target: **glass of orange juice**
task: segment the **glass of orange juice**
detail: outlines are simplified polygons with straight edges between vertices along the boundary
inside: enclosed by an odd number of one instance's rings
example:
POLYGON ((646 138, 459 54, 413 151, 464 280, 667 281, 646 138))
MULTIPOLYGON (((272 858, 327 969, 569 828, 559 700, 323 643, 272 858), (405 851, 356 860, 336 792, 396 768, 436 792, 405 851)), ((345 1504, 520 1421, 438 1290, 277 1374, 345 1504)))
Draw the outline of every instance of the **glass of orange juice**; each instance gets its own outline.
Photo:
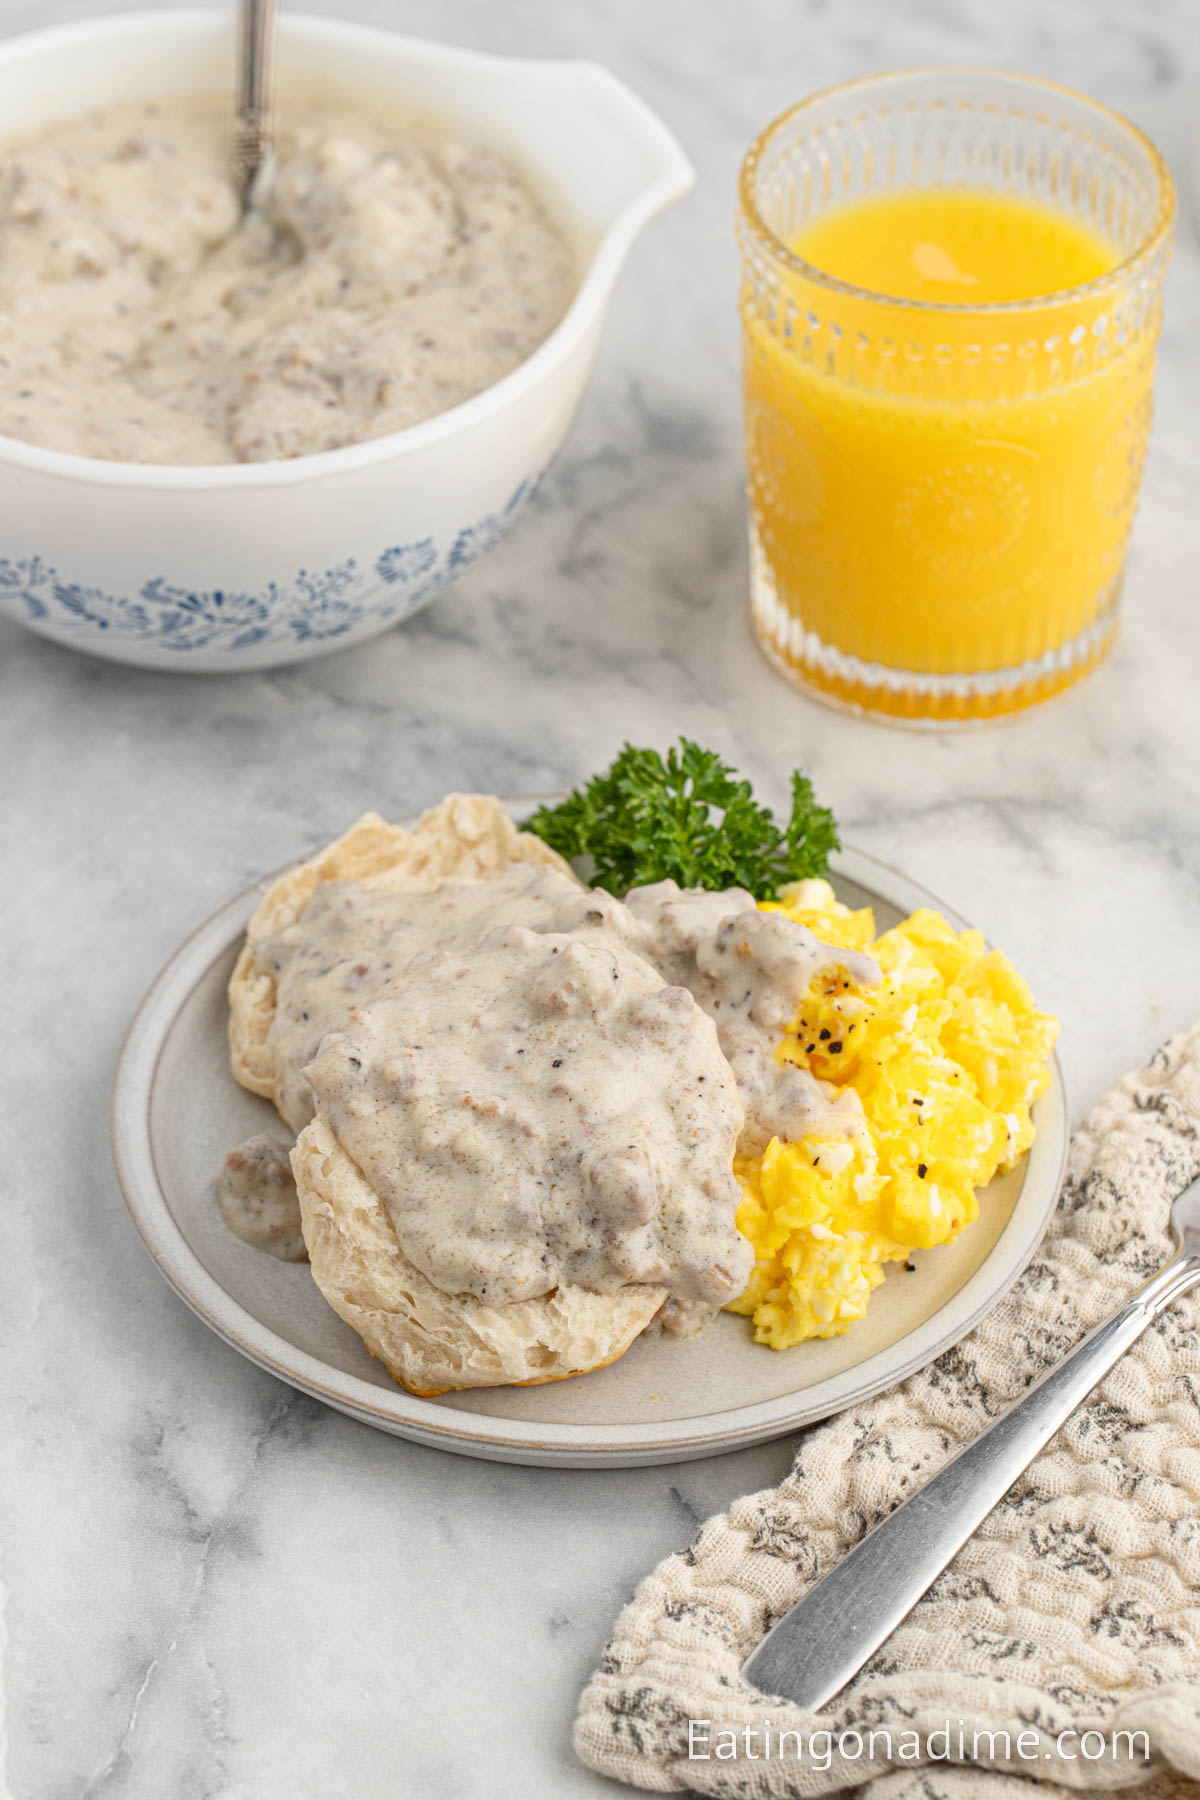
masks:
POLYGON ((1020 709, 1070 684, 1103 657, 1115 634, 1125 552, 1146 449, 1162 288, 1175 209, 1171 176, 1152 144, 1133 126, 1089 99, 1045 83, 991 71, 941 68, 871 77, 813 97, 777 119, 751 146, 741 172, 739 216, 753 620, 766 654, 793 681, 862 712, 914 723, 974 721, 1020 709))

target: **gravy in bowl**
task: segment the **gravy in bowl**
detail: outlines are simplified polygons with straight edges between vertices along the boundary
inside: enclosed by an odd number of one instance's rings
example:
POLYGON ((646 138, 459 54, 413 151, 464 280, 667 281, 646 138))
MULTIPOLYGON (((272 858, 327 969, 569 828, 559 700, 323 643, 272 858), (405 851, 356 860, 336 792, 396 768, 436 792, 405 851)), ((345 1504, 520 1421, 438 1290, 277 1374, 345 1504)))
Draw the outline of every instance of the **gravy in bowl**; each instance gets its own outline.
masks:
POLYGON ((403 133, 393 122, 342 108, 308 109, 281 117, 275 167, 258 208, 242 221, 232 172, 230 108, 224 98, 172 98, 118 104, 9 140, 0 155, 0 433, 55 450, 122 462, 201 465, 286 459, 337 448, 407 428, 471 398, 522 363, 562 319, 574 294, 575 272, 568 244, 515 168, 499 153, 403 133))

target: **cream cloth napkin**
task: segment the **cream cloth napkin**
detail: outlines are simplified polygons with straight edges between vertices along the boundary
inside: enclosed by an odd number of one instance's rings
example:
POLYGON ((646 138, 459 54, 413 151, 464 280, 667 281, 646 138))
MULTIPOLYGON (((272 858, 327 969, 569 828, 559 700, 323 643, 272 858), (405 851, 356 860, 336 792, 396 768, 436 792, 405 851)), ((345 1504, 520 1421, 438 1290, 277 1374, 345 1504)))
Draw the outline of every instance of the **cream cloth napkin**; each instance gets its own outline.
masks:
POLYGON ((1093 1111, 1073 1139, 1066 1185, 1045 1239, 1019 1283, 970 1337, 898 1388, 802 1436, 790 1476, 706 1522, 690 1549, 667 1558, 639 1587, 582 1699, 574 1743, 581 1758, 605 1774, 661 1793, 685 1790, 730 1797, 806 1796, 866 1785, 872 1800, 915 1800, 1105 1789, 1140 1783, 1158 1800, 1196 1793, 1200 1760, 1200 1310, 1193 1295, 1166 1311, 1078 1410, 859 1678, 818 1718, 757 1694, 740 1679, 740 1664, 774 1622, 842 1554, 1169 1257, 1168 1205, 1200 1171, 1200 1024, 1120 1083, 1093 1111), (1090 1761, 1099 1741, 1057 1737, 1069 1729, 1146 1732, 1150 1764, 1119 1751, 1090 1761), (1012 1755, 991 1757, 969 1758, 973 1732, 1008 1730, 1012 1755), (801 1731, 805 1755, 768 1753, 782 1731, 801 1731), (721 1731, 738 1733, 737 1756, 716 1758, 721 1731), (828 1768, 823 1737, 809 1748, 812 1729, 832 1731, 828 1768), (871 1759, 855 1743, 877 1729, 871 1759), (956 1757, 959 1720, 968 1756, 956 1757))

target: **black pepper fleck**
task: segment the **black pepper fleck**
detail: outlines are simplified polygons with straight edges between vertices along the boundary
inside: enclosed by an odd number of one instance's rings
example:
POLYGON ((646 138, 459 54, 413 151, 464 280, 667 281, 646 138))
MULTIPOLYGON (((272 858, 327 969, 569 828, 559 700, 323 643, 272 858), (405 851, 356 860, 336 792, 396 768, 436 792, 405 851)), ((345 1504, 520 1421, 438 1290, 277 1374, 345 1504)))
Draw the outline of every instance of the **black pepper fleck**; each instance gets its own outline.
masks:
POLYGON ((924 1163, 919 1163, 917 1171, 919 1177, 923 1179, 927 1176, 928 1170, 928 1165, 924 1163))

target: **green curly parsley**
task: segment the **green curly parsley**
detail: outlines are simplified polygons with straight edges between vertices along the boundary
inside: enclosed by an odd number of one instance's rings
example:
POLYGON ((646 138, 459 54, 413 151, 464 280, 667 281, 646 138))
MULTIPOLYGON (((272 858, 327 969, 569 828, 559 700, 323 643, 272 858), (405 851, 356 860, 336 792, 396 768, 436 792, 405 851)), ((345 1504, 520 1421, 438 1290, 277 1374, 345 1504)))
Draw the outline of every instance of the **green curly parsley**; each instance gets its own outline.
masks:
POLYGON ((798 771, 792 773, 792 814, 782 830, 769 810, 754 800, 751 786, 716 755, 683 736, 664 758, 652 749, 625 745, 610 768, 556 806, 539 808, 525 826, 566 858, 591 857, 593 882, 619 895, 634 887, 673 877, 681 886, 715 889, 741 885, 759 899, 773 899, 786 882, 826 873, 830 853, 840 848, 833 813, 817 804, 810 780, 798 771))

